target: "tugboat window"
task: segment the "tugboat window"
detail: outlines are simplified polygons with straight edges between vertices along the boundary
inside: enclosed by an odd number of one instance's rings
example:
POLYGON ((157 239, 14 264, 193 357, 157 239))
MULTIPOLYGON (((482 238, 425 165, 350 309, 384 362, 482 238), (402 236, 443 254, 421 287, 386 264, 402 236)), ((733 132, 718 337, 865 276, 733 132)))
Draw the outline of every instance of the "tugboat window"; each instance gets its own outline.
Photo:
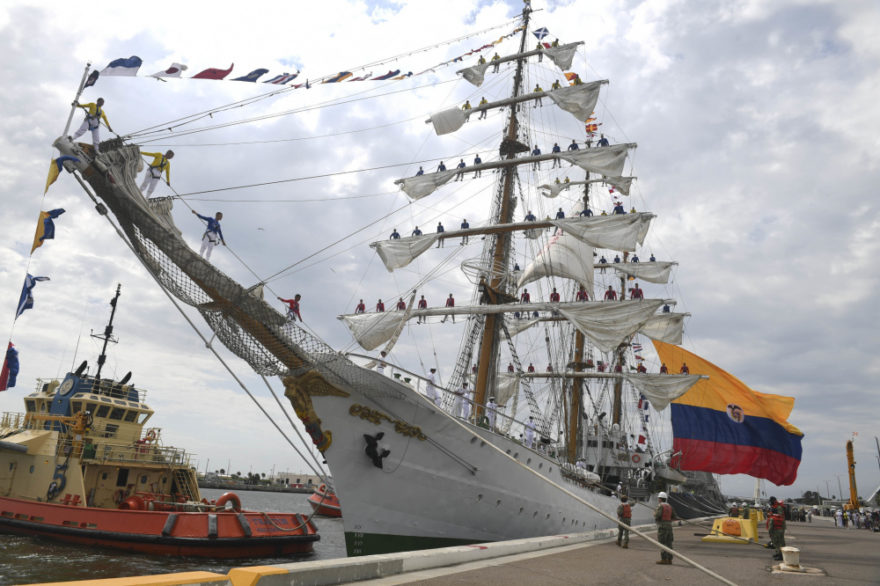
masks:
POLYGON ((103 480, 107 480, 108 475, 105 471, 103 474, 102 472, 101 479, 103 480))
POLYGON ((113 420, 120 420, 122 419, 125 412, 125 410, 120 408, 113 408, 110 414, 110 419, 113 420))
POLYGON ((116 486, 121 487, 125 487, 128 481, 129 469, 123 468, 118 471, 118 474, 116 482, 116 486))
POLYGON ((101 418, 106 418, 110 410, 110 406, 106 405, 102 405, 100 406, 99 406, 95 415, 96 417, 101 418))
POLYGON ((124 421, 129 422, 135 422, 136 418, 137 418, 138 412, 134 411, 129 411, 125 413, 124 421))
POLYGON ((25 401, 26 407, 26 411, 31 412, 35 412, 36 410, 36 405, 35 401, 25 401))
POLYGON ((82 403, 78 401, 72 403, 72 413, 77 413, 81 411, 82 409, 82 403))

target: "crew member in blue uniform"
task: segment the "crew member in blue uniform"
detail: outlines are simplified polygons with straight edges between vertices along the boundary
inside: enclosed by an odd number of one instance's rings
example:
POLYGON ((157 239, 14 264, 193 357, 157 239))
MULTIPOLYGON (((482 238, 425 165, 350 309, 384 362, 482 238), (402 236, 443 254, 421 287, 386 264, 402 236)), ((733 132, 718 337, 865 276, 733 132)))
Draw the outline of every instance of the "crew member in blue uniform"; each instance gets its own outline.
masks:
POLYGON ((199 254, 209 260, 213 249, 218 243, 226 244, 222 234, 220 223, 223 217, 222 212, 217 212, 214 218, 203 216, 192 210, 192 213, 207 223, 207 226, 202 238, 202 242, 199 254))

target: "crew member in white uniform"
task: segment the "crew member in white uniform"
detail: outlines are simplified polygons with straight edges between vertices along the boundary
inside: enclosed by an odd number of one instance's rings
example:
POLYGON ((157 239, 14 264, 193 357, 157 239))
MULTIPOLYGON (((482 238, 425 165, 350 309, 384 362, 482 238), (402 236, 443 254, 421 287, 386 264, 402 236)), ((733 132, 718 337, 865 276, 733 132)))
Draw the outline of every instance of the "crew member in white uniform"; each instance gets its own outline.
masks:
POLYGON ((467 404, 465 400, 469 390, 466 381, 463 381, 461 388, 454 392, 456 396, 453 405, 453 416, 467 418, 467 404))
POLYGON ((526 429, 525 444, 528 448, 534 449, 535 443, 535 431, 536 427, 532 416, 530 416, 525 428, 526 429))
POLYGON ((494 396, 490 396, 489 400, 487 404, 487 417, 489 425, 489 430, 494 430, 495 426, 497 406, 494 396))
POLYGON ((426 394, 429 399, 437 406, 440 407, 440 398, 439 394, 436 389, 436 368, 431 368, 429 376, 427 377, 426 394))

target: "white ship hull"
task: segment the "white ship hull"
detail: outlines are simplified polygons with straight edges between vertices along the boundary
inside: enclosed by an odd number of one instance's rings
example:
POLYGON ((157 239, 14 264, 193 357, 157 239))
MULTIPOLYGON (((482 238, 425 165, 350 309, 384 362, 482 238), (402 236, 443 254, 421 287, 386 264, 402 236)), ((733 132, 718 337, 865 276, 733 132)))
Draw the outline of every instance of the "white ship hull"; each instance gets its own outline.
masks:
MULTIPOLYGON (((510 439, 453 418, 408 387, 373 372, 360 371, 373 379, 359 389, 383 386, 387 392, 365 392, 351 386, 338 386, 350 396, 327 395, 310 397, 323 431, 332 434, 332 443, 324 452, 334 478, 334 487, 344 511, 343 520, 349 556, 471 543, 611 529, 617 525, 564 491, 568 491, 615 518, 618 501, 564 477, 559 463, 510 439), (374 436, 384 433, 378 444, 390 452, 378 468, 367 454, 365 435, 374 436), (399 426, 397 422, 419 427, 423 436, 412 436, 410 428, 399 426)), ((651 522, 654 502, 633 506, 633 524, 651 522)))

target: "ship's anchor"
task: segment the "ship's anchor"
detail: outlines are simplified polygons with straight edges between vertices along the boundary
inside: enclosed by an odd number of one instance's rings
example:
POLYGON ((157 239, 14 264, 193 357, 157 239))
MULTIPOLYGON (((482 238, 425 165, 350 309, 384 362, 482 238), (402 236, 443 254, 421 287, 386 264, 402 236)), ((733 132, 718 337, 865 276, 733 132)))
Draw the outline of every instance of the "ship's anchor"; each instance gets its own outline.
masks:
POLYGON ((390 450, 383 448, 380 450, 378 443, 384 436, 384 432, 380 432, 374 436, 364 434, 364 438, 366 442, 365 452, 371 460, 375 466, 381 469, 383 468, 382 460, 390 454, 390 450))

